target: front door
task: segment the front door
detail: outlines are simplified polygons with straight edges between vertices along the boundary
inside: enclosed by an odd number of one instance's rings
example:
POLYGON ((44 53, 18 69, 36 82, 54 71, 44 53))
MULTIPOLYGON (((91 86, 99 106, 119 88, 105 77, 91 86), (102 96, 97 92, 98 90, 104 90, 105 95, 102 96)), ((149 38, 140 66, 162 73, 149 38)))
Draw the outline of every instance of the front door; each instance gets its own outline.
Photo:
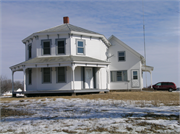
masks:
POLYGON ((132 80, 132 86, 133 88, 140 87, 139 74, 139 70, 132 70, 132 76, 131 74, 132 78, 131 77, 132 80))
POLYGON ((88 89, 93 88, 93 75, 92 68, 85 68, 85 89, 88 89))

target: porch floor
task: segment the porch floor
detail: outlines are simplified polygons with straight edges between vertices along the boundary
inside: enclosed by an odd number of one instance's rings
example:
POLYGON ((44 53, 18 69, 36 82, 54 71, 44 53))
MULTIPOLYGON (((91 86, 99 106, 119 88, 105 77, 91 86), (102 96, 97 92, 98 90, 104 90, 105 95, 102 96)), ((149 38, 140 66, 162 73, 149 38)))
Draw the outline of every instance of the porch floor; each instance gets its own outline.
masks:
POLYGON ((56 94, 63 93, 61 94, 65 93, 63 94, 68 93, 72 93, 70 94, 79 93, 94 93, 105 92, 109 92, 109 90, 107 89, 82 89, 80 90, 44 90, 46 91, 41 90, 37 91, 33 91, 19 92, 13 92, 13 94, 16 94, 21 93, 26 95, 31 94, 55 94, 58 93, 56 94))

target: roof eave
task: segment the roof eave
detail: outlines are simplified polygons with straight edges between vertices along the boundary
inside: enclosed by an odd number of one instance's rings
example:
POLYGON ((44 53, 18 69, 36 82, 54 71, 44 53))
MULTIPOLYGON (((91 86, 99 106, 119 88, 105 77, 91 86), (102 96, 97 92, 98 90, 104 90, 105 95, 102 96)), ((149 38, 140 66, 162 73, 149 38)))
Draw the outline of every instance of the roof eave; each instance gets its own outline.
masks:
POLYGON ((80 63, 87 64, 85 63, 92 64, 96 64, 107 65, 108 64, 109 66, 110 62, 93 62, 81 61, 71 61, 74 63, 80 63))
POLYGON ((142 59, 142 63, 146 62, 145 58, 139 53, 130 47, 122 41, 117 38, 116 36, 112 35, 107 39, 110 40, 113 38, 118 42, 122 44, 125 48, 129 50, 137 56, 141 58, 142 59))
POLYGON ((112 45, 111 44, 106 38, 104 35, 100 34, 87 33, 81 32, 71 31, 71 34, 81 35, 95 37, 103 39, 102 40, 108 47, 112 45))
POLYGON ((55 64, 64 63, 62 64, 71 63, 88 64, 95 64, 104 65, 108 65, 111 63, 109 62, 93 62, 87 61, 89 62, 85 61, 67 61, 61 62, 63 61, 59 62, 53 62, 39 63, 27 63, 23 62, 12 66, 8 68, 10 68, 12 70, 14 68, 20 67, 26 65, 24 66, 35 65, 44 65, 51 64, 55 64))
POLYGON ((22 40, 23 44, 24 43, 28 40, 29 40, 34 37, 36 36, 47 35, 61 34, 69 34, 71 32, 69 31, 65 32, 53 32, 39 33, 37 32, 30 35, 22 40))

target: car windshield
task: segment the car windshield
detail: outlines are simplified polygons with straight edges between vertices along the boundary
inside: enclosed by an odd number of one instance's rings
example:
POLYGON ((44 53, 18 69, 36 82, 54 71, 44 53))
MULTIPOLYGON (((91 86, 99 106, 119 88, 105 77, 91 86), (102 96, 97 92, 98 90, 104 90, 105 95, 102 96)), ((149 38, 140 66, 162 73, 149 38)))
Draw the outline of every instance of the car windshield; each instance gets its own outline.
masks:
POLYGON ((161 86, 161 83, 158 83, 155 85, 160 86, 161 86))

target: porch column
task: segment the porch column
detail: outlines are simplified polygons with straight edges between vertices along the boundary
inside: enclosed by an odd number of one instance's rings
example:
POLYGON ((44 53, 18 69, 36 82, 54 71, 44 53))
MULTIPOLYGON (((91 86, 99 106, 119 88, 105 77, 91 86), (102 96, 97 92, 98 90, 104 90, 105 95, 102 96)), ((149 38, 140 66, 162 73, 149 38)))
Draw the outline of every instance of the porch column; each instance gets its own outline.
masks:
POLYGON ((151 89, 152 87, 152 72, 150 70, 151 80, 151 89))
POLYGON ((98 76, 99 84, 98 82, 99 88, 100 89, 102 89, 102 79, 101 72, 101 68, 99 68, 98 72, 98 76))
POLYGON ((26 92, 26 70, 27 69, 23 68, 24 78, 24 92, 26 92))
POLYGON ((74 73, 75 67, 74 63, 71 67, 72 69, 72 76, 71 89, 74 90, 75 88, 74 79, 75 81, 74 73))
POLYGON ((109 89, 109 70, 107 65, 106 69, 107 75, 107 80, 106 89, 109 89))
POLYGON ((17 96, 14 94, 14 71, 12 71, 12 97, 13 97, 17 96))

